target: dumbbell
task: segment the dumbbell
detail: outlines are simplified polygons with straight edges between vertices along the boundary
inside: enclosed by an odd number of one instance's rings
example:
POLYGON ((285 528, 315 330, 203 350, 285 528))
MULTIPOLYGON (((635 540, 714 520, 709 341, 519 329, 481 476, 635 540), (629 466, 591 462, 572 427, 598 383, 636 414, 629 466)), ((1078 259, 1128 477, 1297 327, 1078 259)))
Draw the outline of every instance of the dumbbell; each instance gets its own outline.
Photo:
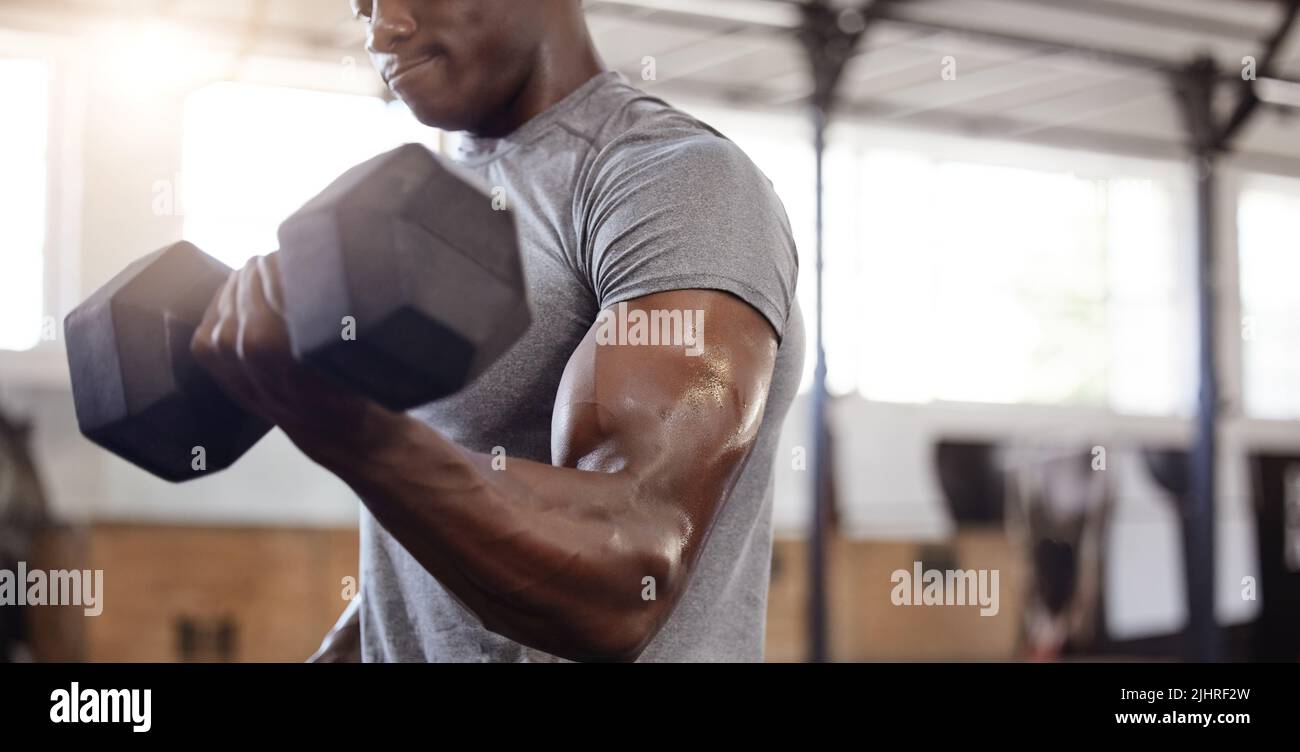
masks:
MULTIPOLYGON (((295 359, 394 411, 403 411, 457 393, 505 353, 531 324, 514 221, 509 212, 494 209, 490 196, 471 178, 419 145, 406 145, 351 169, 281 225, 277 258, 283 290, 284 313, 295 359)), ((270 425, 237 406, 191 356, 190 343, 209 304, 233 271, 191 244, 181 241, 134 262, 67 316, 65 331, 76 416, 82 433, 92 441, 154 475, 176 483, 206 476, 230 466, 270 431, 270 425)))

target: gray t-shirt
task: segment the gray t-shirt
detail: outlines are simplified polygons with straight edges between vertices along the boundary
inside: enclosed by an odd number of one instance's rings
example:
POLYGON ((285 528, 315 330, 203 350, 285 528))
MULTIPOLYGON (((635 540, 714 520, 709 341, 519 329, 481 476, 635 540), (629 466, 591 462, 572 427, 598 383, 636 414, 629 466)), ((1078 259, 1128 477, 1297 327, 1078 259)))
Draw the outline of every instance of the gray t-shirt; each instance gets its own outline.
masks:
MULTIPOLYGON (((753 452, 717 520, 679 605, 640 659, 644 661, 761 661, 771 552, 773 466, 780 430, 802 374, 804 327, 794 298, 799 263, 785 211, 768 181, 738 147, 705 124, 628 85, 620 74, 605 72, 508 137, 497 140, 462 138, 452 157, 503 193, 516 216, 535 324, 509 353, 464 392, 411 413, 468 449, 485 454, 500 446, 511 456, 551 463, 552 407, 567 361, 606 307, 652 294, 683 289, 724 290, 748 302, 769 320, 781 340, 766 411, 753 452)), ((367 661, 552 661, 557 659, 488 631, 363 509, 361 545, 363 658, 367 661)))

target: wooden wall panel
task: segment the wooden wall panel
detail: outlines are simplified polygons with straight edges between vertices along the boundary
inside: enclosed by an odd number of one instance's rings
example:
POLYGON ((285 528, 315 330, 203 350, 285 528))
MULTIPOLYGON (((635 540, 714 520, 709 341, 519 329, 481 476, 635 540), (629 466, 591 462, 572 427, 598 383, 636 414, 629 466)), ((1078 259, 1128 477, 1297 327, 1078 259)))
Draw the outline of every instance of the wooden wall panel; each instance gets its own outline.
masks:
POLYGON ((42 631, 61 634, 80 633, 80 644, 70 647, 67 640, 43 639, 40 657, 112 662, 168 662, 180 660, 301 661, 310 655, 343 608, 341 577, 356 574, 357 540, 356 531, 208 528, 111 525, 97 526, 81 532, 55 531, 43 569, 104 569, 104 611, 99 617, 86 617, 74 609, 48 609, 60 614, 43 614, 42 631), (189 640, 183 636, 188 623, 189 640))
MULTIPOLYGON (((829 581, 828 588, 831 659, 838 661, 951 660, 1009 660, 1016 657, 1025 588, 1025 567, 1021 554, 1000 531, 963 531, 946 543, 934 545, 902 541, 851 541, 834 537, 828 550, 829 581), (910 570, 918 559, 935 568, 999 569, 999 614, 981 617, 978 606, 895 606, 892 601, 892 573, 899 569, 910 570)), ((803 540, 778 540, 774 550, 775 568, 770 593, 766 651, 768 661, 802 661, 806 655, 807 549, 803 540)))
MULTIPOLYGON (((209 661, 298 662, 310 655, 346 605, 342 597, 345 577, 357 577, 358 539, 356 530, 311 530, 166 527, 137 525, 102 525, 78 530, 62 529, 47 535, 32 566, 47 569, 105 569, 103 615, 87 618, 78 607, 32 609, 36 655, 47 660, 175 662, 184 659, 180 624, 192 625, 188 659, 209 661), (214 637, 222 623, 234 627, 227 655, 214 637)), ((1022 555, 999 532, 962 532, 943 545, 834 539, 830 548, 831 647, 833 660, 999 660, 1015 658, 1024 589, 1022 555), (892 605, 890 574, 897 569, 910 569, 914 560, 960 568, 1000 570, 1000 613, 994 617, 979 617, 978 607, 909 607, 892 605)), ((806 657, 806 546, 802 540, 778 540, 775 545, 766 637, 768 661, 800 661, 806 657)))

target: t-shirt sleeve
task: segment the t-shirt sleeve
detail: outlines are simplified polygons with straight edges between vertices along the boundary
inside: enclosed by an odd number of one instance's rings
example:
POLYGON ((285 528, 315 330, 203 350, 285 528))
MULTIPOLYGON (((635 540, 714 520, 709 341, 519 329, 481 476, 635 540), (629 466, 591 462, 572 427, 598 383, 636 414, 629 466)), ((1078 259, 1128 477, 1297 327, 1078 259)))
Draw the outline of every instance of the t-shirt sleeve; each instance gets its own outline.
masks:
POLYGON ((781 339, 793 305, 798 272, 798 257, 786 213, 768 179, 733 142, 710 132, 696 132, 681 136, 610 145, 596 158, 583 217, 582 266, 602 310, 618 303, 658 293, 685 289, 708 289, 728 292, 747 302, 769 321, 781 339))

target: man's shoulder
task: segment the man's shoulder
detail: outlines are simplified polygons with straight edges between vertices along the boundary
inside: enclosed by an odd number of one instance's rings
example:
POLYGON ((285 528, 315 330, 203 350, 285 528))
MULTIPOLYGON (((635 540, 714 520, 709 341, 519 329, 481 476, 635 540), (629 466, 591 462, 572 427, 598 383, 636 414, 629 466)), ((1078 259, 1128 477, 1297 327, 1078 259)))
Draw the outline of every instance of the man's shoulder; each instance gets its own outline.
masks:
POLYGON ((749 160, 741 149, 711 125, 653 95, 634 87, 621 76, 611 76, 589 101, 580 116, 587 120, 584 130, 591 147, 593 162, 603 165, 648 159, 674 161, 681 160, 700 165, 737 163, 748 164, 749 160))

